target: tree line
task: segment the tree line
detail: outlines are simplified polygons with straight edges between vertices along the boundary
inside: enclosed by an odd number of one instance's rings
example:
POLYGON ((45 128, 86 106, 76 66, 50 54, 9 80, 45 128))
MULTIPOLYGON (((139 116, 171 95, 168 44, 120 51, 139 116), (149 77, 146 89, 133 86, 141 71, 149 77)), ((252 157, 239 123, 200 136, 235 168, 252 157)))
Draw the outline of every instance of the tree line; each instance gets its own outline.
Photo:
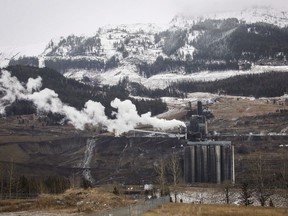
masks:
POLYGON ((16 168, 17 165, 12 159, 11 162, 0 162, 0 199, 15 198, 32 198, 36 197, 40 194, 46 193, 51 194, 59 194, 70 188, 87 188, 92 186, 82 175, 78 174, 72 174, 71 176, 53 175, 43 175, 33 176, 17 175, 16 168))
MULTIPOLYGON (((208 70, 211 71, 216 71, 235 70, 239 70, 239 62, 237 61, 224 61, 200 60, 202 59, 196 60, 189 60, 189 56, 187 60, 175 59, 168 57, 165 58, 161 55, 156 58, 155 62, 149 64, 145 62, 142 63, 137 65, 140 75, 147 78, 164 72, 176 72, 180 70, 184 71, 187 74, 195 73, 196 72, 208 70)), ((249 69, 249 66, 248 68, 245 69, 249 69)))
POLYGON ((190 81, 178 82, 171 85, 177 89, 181 92, 201 92, 220 93, 224 93, 230 95, 244 96, 265 97, 273 97, 282 96, 287 93, 288 87, 288 74, 285 72, 266 72, 268 73, 257 74, 239 75, 225 79, 207 82, 196 82, 190 81))
POLYGON ((210 81, 206 82, 202 81, 176 81, 172 83, 164 89, 149 89, 142 85, 137 83, 131 83, 130 93, 134 95, 154 98, 167 96, 184 98, 187 93, 198 92, 207 92, 219 94, 225 94, 239 96, 269 97, 273 97, 282 96, 288 91, 288 73, 284 72, 265 72, 267 73, 255 74, 239 75, 228 78, 221 80, 210 81))

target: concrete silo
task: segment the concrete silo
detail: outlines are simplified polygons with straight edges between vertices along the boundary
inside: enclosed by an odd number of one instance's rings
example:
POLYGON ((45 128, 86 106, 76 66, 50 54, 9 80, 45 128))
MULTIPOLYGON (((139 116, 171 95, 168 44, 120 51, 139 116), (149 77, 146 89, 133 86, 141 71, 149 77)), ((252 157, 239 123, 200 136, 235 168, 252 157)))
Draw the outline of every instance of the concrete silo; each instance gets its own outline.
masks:
POLYGON ((197 141, 199 142, 188 141, 184 149, 184 176, 185 182, 190 183, 197 183, 195 182, 204 183, 220 183, 226 181, 230 181, 233 183, 235 182, 234 159, 234 147, 230 141, 197 141))

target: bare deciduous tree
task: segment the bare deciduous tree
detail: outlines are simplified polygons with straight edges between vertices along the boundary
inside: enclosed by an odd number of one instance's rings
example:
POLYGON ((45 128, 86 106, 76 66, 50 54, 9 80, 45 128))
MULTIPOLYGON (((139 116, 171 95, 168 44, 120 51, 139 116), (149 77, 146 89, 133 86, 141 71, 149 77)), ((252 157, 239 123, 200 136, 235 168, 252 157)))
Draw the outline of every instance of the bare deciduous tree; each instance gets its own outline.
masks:
POLYGON ((273 193, 271 186, 272 177, 270 171, 269 173, 269 168, 266 163, 261 152, 260 152, 257 159, 255 163, 256 167, 256 168, 254 172, 254 176, 256 184, 255 187, 255 192, 256 197, 260 203, 261 206, 265 206, 270 197, 273 193))
POLYGON ((287 148, 283 149, 281 160, 282 161, 282 165, 280 169, 280 173, 281 172, 278 180, 280 184, 279 185, 283 190, 283 195, 281 195, 285 198, 286 202, 286 206, 288 207, 288 155, 287 148))
POLYGON ((244 182, 243 184, 242 182, 241 189, 240 198, 242 203, 246 206, 252 205, 253 204, 252 197, 252 191, 249 187, 248 183, 244 182))
POLYGON ((166 160, 165 162, 164 158, 160 158, 158 162, 154 167, 155 171, 156 172, 158 177, 157 178, 157 182, 158 182, 160 186, 160 190, 161 196, 165 194, 166 190, 166 185, 167 181, 166 174, 166 160))
POLYGON ((231 197, 233 193, 232 194, 232 190, 231 190, 233 185, 231 181, 224 181, 223 183, 223 187, 225 198, 225 203, 228 204, 230 203, 230 197, 231 197))
POLYGON ((70 188, 80 188, 81 186, 81 177, 79 175, 75 175, 73 172, 72 176, 69 177, 69 182, 70 188))
POLYGON ((9 176, 9 196, 11 199, 12 195, 12 186, 13 182, 14 168, 14 161, 15 160, 11 159, 10 168, 8 172, 9 176))
POLYGON ((177 202, 177 193, 176 189, 178 184, 181 182, 182 178, 181 165, 180 167, 179 157, 177 153, 175 152, 173 152, 170 157, 168 161, 168 171, 169 173, 172 177, 173 185, 173 189, 175 198, 175 202, 177 202))
POLYGON ((177 153, 173 152, 170 157, 170 160, 168 162, 168 170, 171 175, 172 175, 173 179, 173 187, 175 187, 181 182, 182 178, 181 165, 180 167, 179 157, 177 153))
POLYGON ((5 176, 3 167, 1 163, 0 164, 0 194, 3 194, 4 186, 4 176, 5 176))

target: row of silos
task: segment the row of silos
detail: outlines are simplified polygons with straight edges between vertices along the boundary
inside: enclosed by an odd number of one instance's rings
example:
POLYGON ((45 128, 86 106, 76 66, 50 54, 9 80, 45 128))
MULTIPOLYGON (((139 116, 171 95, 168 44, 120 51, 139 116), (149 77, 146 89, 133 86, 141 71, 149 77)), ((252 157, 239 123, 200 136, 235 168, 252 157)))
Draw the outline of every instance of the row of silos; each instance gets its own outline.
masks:
POLYGON ((187 145, 184 149, 184 178, 186 183, 220 183, 226 181, 230 181, 233 183, 235 182, 234 167, 234 147, 230 141, 204 141, 196 142, 188 141, 187 145))

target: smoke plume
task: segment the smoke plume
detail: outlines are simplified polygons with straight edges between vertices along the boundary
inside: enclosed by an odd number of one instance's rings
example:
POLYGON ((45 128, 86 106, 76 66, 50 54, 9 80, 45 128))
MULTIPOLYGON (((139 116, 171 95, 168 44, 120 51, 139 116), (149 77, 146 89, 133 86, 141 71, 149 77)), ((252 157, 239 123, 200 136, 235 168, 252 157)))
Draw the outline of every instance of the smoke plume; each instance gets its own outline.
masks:
POLYGON ((93 125, 101 124, 107 126, 108 131, 112 132, 114 131, 118 134, 134 129, 139 124, 148 124, 160 129, 167 129, 181 126, 186 127, 183 122, 175 120, 167 120, 151 117, 151 113, 149 112, 140 116, 137 112, 136 106, 129 100, 122 101, 117 98, 111 102, 111 106, 117 109, 118 111, 114 113, 116 119, 108 119, 105 113, 105 108, 101 103, 89 100, 85 104, 83 109, 79 111, 79 110, 64 103, 60 100, 57 93, 50 89, 46 88, 40 91, 39 90, 42 86, 42 78, 40 77, 34 79, 29 77, 27 84, 21 84, 16 77, 12 77, 8 71, 3 70, 0 79, 0 90, 1 94, 0 103, 0 113, 5 114, 5 108, 10 105, 16 100, 27 100, 32 101, 39 111, 57 113, 65 115, 69 122, 75 126, 75 128, 83 130, 86 124, 93 125))

